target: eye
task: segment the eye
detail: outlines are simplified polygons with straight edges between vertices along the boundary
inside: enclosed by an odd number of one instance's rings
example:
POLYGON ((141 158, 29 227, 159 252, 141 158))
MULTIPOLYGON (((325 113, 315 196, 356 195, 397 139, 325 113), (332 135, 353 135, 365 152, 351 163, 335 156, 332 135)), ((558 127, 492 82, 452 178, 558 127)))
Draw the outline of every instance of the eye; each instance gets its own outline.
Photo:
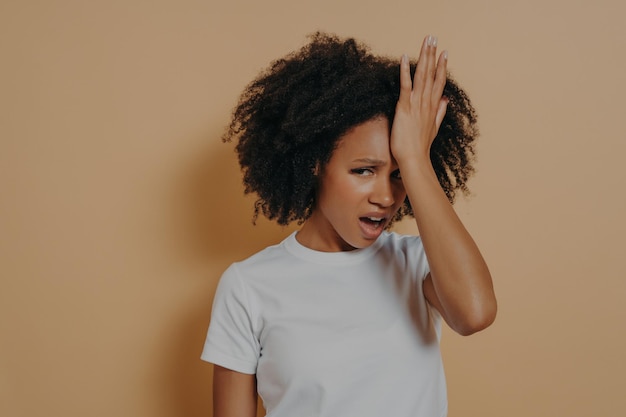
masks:
POLYGON ((366 176, 373 175, 374 173, 374 171, 370 168, 354 168, 356 169, 352 169, 351 172, 357 175, 366 176))
POLYGON ((399 169, 392 172, 391 177, 395 179, 400 179, 401 181, 402 177, 399 169))

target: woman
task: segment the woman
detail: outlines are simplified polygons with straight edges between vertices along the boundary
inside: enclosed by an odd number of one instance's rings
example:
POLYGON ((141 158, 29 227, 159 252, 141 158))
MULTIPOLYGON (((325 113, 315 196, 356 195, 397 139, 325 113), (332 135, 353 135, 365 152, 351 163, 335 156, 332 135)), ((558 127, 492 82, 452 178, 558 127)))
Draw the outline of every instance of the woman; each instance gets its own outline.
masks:
POLYGON ((496 302, 490 274, 478 248, 451 207, 457 191, 467 192, 466 182, 473 171, 474 140, 477 135, 475 111, 466 95, 447 74, 447 52, 437 55, 437 37, 425 37, 416 65, 403 56, 399 65, 391 59, 376 56, 356 40, 316 33, 305 47, 275 62, 246 88, 234 113, 226 141, 235 138, 247 192, 258 193, 256 211, 281 224, 297 221, 303 226, 280 243, 230 266, 220 279, 202 359, 214 363, 214 417, 255 417, 257 392, 261 396, 268 416, 359 416, 430 417, 447 415, 446 387, 439 347, 441 318, 457 333, 468 335, 488 327, 496 317, 496 302), (414 216, 421 236, 403 236, 387 230, 392 223, 406 215, 414 216))

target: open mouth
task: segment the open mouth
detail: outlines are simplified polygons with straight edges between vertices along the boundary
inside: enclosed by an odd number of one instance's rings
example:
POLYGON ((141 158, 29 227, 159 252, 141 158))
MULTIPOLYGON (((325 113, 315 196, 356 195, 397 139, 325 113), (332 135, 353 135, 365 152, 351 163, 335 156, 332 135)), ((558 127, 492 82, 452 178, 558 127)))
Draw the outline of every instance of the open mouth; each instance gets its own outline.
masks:
POLYGON ((361 217, 360 219, 361 221, 374 227, 378 227, 382 226, 385 222, 386 219, 383 217, 361 217))
POLYGON ((374 239, 378 238, 384 229, 386 222, 386 217, 380 217, 366 216, 359 218, 363 235, 367 239, 374 239))

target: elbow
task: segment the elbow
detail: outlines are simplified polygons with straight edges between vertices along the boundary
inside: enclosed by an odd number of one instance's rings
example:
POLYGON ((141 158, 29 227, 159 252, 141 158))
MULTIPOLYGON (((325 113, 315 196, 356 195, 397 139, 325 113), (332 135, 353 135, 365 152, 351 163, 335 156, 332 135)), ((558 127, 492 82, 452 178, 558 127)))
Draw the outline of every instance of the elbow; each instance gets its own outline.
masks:
POLYGON ((461 320, 452 327, 454 331, 463 336, 468 336, 483 330, 490 326, 495 320, 497 313, 497 303, 494 301, 485 305, 480 306, 470 313, 465 315, 463 320, 461 320))

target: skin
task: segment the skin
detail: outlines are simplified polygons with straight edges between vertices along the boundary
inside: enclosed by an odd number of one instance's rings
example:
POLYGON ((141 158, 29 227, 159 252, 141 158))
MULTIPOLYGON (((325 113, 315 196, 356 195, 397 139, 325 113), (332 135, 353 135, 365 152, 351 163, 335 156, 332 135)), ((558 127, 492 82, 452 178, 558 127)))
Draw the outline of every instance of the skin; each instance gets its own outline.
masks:
POLYGON ((213 417, 255 417, 257 409, 256 375, 252 374, 244 374, 216 365, 215 364, 213 378, 213 417))
MULTIPOLYGON (((410 200, 431 271, 424 281, 423 291, 430 304, 437 309, 450 327, 461 335, 469 335, 488 327, 495 319, 497 306, 490 272, 476 244, 454 211, 438 181, 430 160, 430 148, 446 112, 447 100, 442 96, 446 78, 447 52, 437 57, 437 39, 429 35, 424 39, 414 78, 412 80, 407 56, 403 56, 400 66, 401 76, 401 90, 390 134, 387 119, 377 118, 355 127, 344 136, 322 172, 316 208, 297 235, 298 241, 307 247, 322 251, 346 251, 369 246, 400 206, 407 195, 410 200), (384 217, 383 223, 375 228, 365 217, 384 217)), ((214 417, 256 417, 256 375, 247 375, 216 366, 214 376, 214 417)))
POLYGON ((440 186, 429 158, 430 148, 445 114, 447 101, 442 95, 446 79, 447 52, 443 52, 437 60, 436 52, 437 38, 427 37, 424 41, 413 80, 411 80, 408 61, 404 55, 401 64, 401 89, 391 133, 390 148, 402 173, 404 186, 412 206, 431 270, 424 283, 424 293, 430 304, 437 309, 450 327, 461 335, 469 335, 488 327, 495 319, 497 306, 490 272, 476 244, 461 222, 440 186))
POLYGON ((316 209, 302 227, 296 237, 301 244, 312 249, 325 252, 346 251, 369 246, 378 238, 403 203, 406 195, 397 164, 390 152, 389 143, 389 124, 387 119, 381 117, 366 122, 355 127, 343 136, 321 174, 321 179, 316 201, 316 209), (378 224, 367 220, 369 218, 382 219, 378 224))

